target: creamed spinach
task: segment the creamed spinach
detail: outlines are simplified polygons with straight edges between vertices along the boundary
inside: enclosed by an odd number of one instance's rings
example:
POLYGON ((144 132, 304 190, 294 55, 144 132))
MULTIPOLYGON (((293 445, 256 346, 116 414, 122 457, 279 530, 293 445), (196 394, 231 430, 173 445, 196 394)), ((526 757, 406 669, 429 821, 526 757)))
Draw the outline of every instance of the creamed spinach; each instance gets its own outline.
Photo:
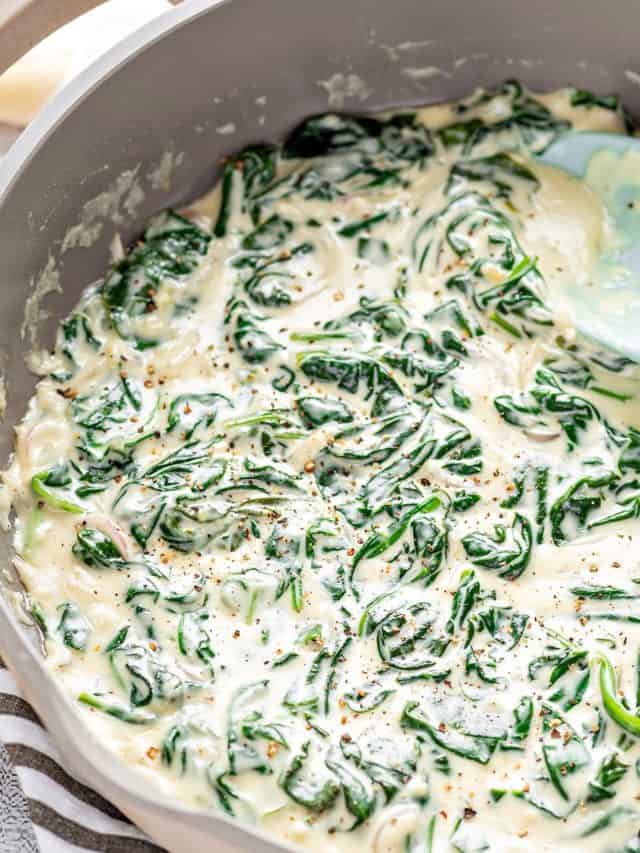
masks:
POLYGON ((584 184, 539 163, 535 157, 568 128, 631 132, 619 100, 574 89, 537 97, 511 81, 453 104, 379 116, 321 115, 304 120, 281 145, 253 144, 226 160, 218 188, 188 209, 159 214, 60 326, 57 345, 18 434, 15 459, 5 476, 16 512, 16 561, 51 670, 90 729, 163 798, 260 826, 274 837, 312 850, 435 853, 439 851, 639 851, 640 843, 640 423, 636 364, 577 336, 562 298, 565 284, 587 287, 607 226, 600 202, 584 184))

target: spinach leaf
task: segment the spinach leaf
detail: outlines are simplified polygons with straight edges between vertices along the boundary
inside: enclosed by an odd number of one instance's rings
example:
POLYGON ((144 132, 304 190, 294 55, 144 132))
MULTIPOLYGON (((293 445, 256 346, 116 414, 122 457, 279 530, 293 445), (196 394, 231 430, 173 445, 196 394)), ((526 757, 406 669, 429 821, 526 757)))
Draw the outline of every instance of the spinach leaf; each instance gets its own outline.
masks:
POLYGON ((568 450, 572 450, 578 445, 581 432, 586 430, 590 421, 600 421, 601 417, 599 411, 586 399, 575 395, 567 394, 561 387, 552 372, 545 368, 539 368, 535 376, 535 384, 527 394, 518 396, 502 395, 495 398, 494 403, 497 410, 507 423, 527 430, 548 429, 548 425, 542 416, 546 414, 555 415, 560 427, 566 433, 568 450))
POLYGON ((253 254, 240 256, 234 263, 235 267, 240 269, 240 283, 252 301, 258 305, 273 308, 280 308, 291 304, 295 300, 296 292, 294 286, 297 272, 302 275, 303 271, 296 262, 315 250, 312 244, 306 242, 290 248, 281 249, 275 254, 265 255, 264 250, 253 254))
POLYGON ((354 556, 352 566, 354 571, 363 559, 371 559, 378 556, 394 545, 405 533, 412 519, 418 514, 431 512, 440 506, 440 498, 433 496, 414 507, 402 516, 400 520, 391 526, 386 534, 376 532, 364 543, 354 556))
POLYGON ((553 503, 549 511, 549 517, 551 524, 551 539, 557 545, 573 537, 587 525, 589 517, 594 511, 600 508, 604 501, 603 488, 610 486, 615 482, 617 478, 614 472, 606 472, 599 475, 582 477, 570 485, 553 503), (567 523, 570 519, 572 523, 572 530, 567 530, 567 523))
MULTIPOLYGON (((595 820, 580 836, 584 838, 621 823, 629 824, 632 818, 638 817, 638 811, 627 806, 622 805, 618 805, 595 820)), ((623 849, 623 853, 633 853, 633 846, 636 846, 636 839, 631 838, 628 843, 623 849)))
POLYGON ((130 708, 118 702, 106 700, 100 695, 81 692, 77 697, 79 702, 92 708, 98 710, 123 722, 135 725, 145 725, 150 724, 156 721, 157 717, 154 713, 136 708, 130 708))
POLYGON ((290 133, 283 146, 282 155, 285 159, 298 158, 325 157, 355 147, 360 143, 379 136, 382 131, 383 125, 379 120, 365 116, 331 115, 316 116, 306 119, 290 133))
POLYGON ((170 211, 154 219, 148 227, 142 239, 125 258, 118 262, 107 277, 102 288, 102 297, 106 313, 118 334, 125 339, 131 339, 139 349, 155 346, 159 342, 136 334, 136 320, 157 310, 156 294, 167 280, 182 281, 192 274, 208 251, 210 237, 187 219, 170 211))
POLYGON ((332 157, 349 152, 362 151, 368 154, 383 154, 391 162, 422 163, 433 153, 434 147, 428 129, 417 121, 414 113, 395 114, 386 120, 365 116, 341 115, 330 114, 311 117, 302 122, 289 136, 283 145, 282 156, 287 159, 298 158, 332 157))
POLYGON ((78 607, 73 602, 65 602, 57 607, 60 617, 57 630, 61 634, 64 644, 70 648, 79 651, 84 651, 86 647, 91 631, 91 626, 78 607))
POLYGON ((613 786, 623 778, 629 769, 629 765, 622 761, 619 752, 613 751, 604 758, 598 767, 595 778, 589 782, 589 791, 588 800, 591 802, 600 802, 600 801, 613 798, 616 794, 615 790, 612 790, 613 786))
POLYGON ((365 684, 349 692, 344 694, 344 699, 348 707, 356 714, 362 714, 367 713, 377 708, 385 702, 387 698, 395 692, 393 689, 383 689, 376 684, 365 684))
POLYGON ((419 710, 419 702, 408 702, 403 711, 401 722, 403 728, 415 730, 426 733, 437 746, 463 758, 485 765, 489 763, 500 741, 499 737, 470 734, 453 726, 448 726, 444 723, 434 724, 419 710))
POLYGON ((243 571, 230 573, 225 577, 221 589, 221 597, 224 604, 235 612, 243 612, 246 624, 253 624, 258 607, 262 601, 270 596, 275 600, 275 593, 280 581, 276 575, 254 568, 250 568, 243 571))
POLYGON ((85 510, 83 506, 65 497, 64 492, 57 492, 58 488, 66 491, 72 482, 69 463, 64 462, 48 470, 35 474, 31 480, 31 488, 35 495, 51 508, 74 514, 82 514, 85 510))
POLYGON ((234 776, 248 771, 252 771, 265 775, 273 772, 266 758, 257 751, 252 742, 263 738, 287 745, 281 727, 263 722, 262 712, 250 707, 263 695, 269 685, 269 681, 263 680, 239 688, 234 694, 230 704, 227 732, 227 750, 229 765, 229 773, 234 776))
POLYGON ((388 218, 388 212, 384 211, 372 215, 361 220, 346 224, 338 230, 338 235, 349 238, 354 237, 364 230, 368 231, 371 227, 388 218))
POLYGON ((495 112, 496 121, 486 122, 476 117, 461 120, 438 131, 438 135, 445 146, 462 145, 464 154, 468 154, 488 137, 503 134, 516 134, 523 145, 533 153, 540 153, 548 147, 558 134, 570 127, 570 122, 556 118, 547 107, 530 95, 526 94, 518 80, 508 80, 493 91, 486 91, 458 104, 456 110, 459 115, 463 116, 481 106, 485 108, 493 102, 500 102, 501 108, 495 112))
POLYGON ((178 649, 182 655, 199 660, 213 677, 213 666, 212 662, 215 657, 215 652, 213 648, 211 635, 207 627, 211 622, 211 614, 206 610, 189 612, 185 611, 181 614, 177 633, 177 643, 178 649))
POLYGON ((315 813, 321 813, 332 807, 340 792, 340 788, 333 775, 322 778, 317 775, 305 779, 303 775, 304 766, 308 758, 311 745, 311 741, 306 741, 302 746, 300 752, 292 760, 289 766, 280 777, 280 785, 292 800, 315 813))
POLYGON ((94 467, 93 472, 100 471, 100 466, 116 465, 127 466, 133 449, 155 434, 152 424, 157 410, 157 398, 155 394, 145 393, 141 383, 128 378, 126 372, 121 372, 114 384, 103 384, 96 392, 76 397, 72 403, 71 412, 74 422, 82 428, 81 450, 90 459, 94 467))
POLYGON ((353 421, 353 414, 347 405, 341 400, 334 398, 325 398, 308 396, 296 399, 296 404, 304 422, 309 428, 322 426, 327 423, 349 423, 353 421))
POLYGON ((335 383, 340 389, 357 394, 363 384, 367 400, 371 395, 389 392, 400 396, 402 392, 397 382, 381 363, 368 356, 357 354, 332 353, 328 351, 310 351, 299 355, 298 364, 305 375, 315 381, 335 383))
POLYGON ((213 233, 217 237, 224 237, 227 233, 230 216, 236 202, 235 197, 238 190, 240 195, 240 209, 249 211, 255 223, 259 209, 255 209, 255 199, 274 179, 276 171, 276 146, 262 144, 250 146, 226 162, 223 171, 221 205, 213 233))
POLYGON ((304 604, 301 555, 302 543, 300 536, 292 535, 284 525, 276 523, 271 532, 265 546, 265 555, 268 561, 276 561, 281 574, 281 578, 276 595, 278 599, 286 590, 290 589, 292 608, 299 613, 304 604))
POLYGON ((456 512, 464 512, 470 509, 474 506, 481 500, 481 496, 476 493, 469 493, 464 490, 456 491, 451 503, 451 509, 456 512))
POLYGON ((329 757, 325 762, 328 768, 334 773, 340 784, 344 796, 346 808, 355 818, 354 824, 350 827, 349 831, 353 831, 371 816, 375 809, 375 795, 369 781, 354 772, 347 766, 341 762, 329 757))
POLYGON ((604 710, 610 718, 626 731, 633 735, 640 736, 640 716, 631 712, 618 698, 617 691, 617 680, 615 670, 612 664, 604 655, 600 654, 597 660, 599 671, 599 683, 604 710))
POLYGON ((156 700, 160 702, 182 703, 187 686, 180 672, 169 667, 163 660, 157 648, 153 649, 151 644, 143 644, 129 639, 127 630, 118 632, 109 644, 105 651, 109 658, 110 667, 114 678, 120 689, 128 694, 130 705, 135 708, 145 707, 156 700))
POLYGON ((510 730, 508 739, 501 744, 503 749, 507 749, 514 745, 519 749, 522 748, 522 741, 526 739, 529 735, 534 713, 534 705, 532 699, 528 696, 523 696, 513 712, 514 719, 513 724, 510 730))
POLYGON ((406 608, 393 611, 382 620, 377 629, 376 640, 378 653, 382 661, 395 669, 406 670, 414 670, 433 665, 432 653, 439 651, 439 642, 434 643, 430 635, 435 622, 435 615, 431 607, 426 603, 417 603, 406 608))
POLYGON ((243 359, 250 364, 260 364, 266 361, 276 352, 283 349, 282 345, 276 342, 260 325, 266 318, 251 311, 243 300, 231 299, 227 306, 225 320, 225 324, 229 324, 233 321, 234 325, 233 340, 243 359))
POLYGON ((620 108, 620 101, 617 95, 611 95, 601 96, 587 90, 575 88, 572 87, 570 94, 570 103, 572 107, 598 108, 616 111, 620 108))
POLYGON ((543 704, 542 713, 543 746, 542 751, 544 762, 552 784, 563 799, 567 802, 570 798, 568 786, 569 777, 589 764, 590 756, 582 739, 562 716, 551 705, 543 704))
POLYGON ((524 572, 530 560, 532 545, 532 534, 531 525, 526 517, 516 512, 509 537, 503 525, 496 525, 493 537, 477 532, 466 535, 461 541, 468 556, 474 564, 486 568, 497 570, 500 577, 510 580, 515 580, 524 572))
POLYGON ((407 330, 408 314, 399 301, 380 301, 364 296, 359 299, 359 308, 345 317, 332 320, 324 324, 323 328, 329 332, 339 332, 340 330, 363 331, 368 330, 372 335, 374 341, 380 341, 386 338, 396 338, 407 330))
POLYGON ((461 191, 469 189, 469 184, 476 182, 487 182, 491 184, 496 197, 509 197, 514 188, 513 183, 519 181, 524 181, 530 184, 531 190, 536 190, 539 186, 539 181, 532 171, 522 163, 517 161, 511 154, 500 152, 489 156, 472 159, 461 160, 455 163, 451 169, 445 191, 446 195, 456 195, 461 191))
POLYGON ((77 533, 76 542, 72 548, 73 554, 90 568, 105 569, 114 569, 121 570, 127 567, 127 563, 120 550, 110 537, 98 529, 89 527, 81 527, 77 533))
POLYGON ((293 224, 291 221, 284 219, 277 214, 273 214, 272 216, 262 222, 249 234, 242 240, 242 248, 248 251, 268 251, 282 244, 293 230, 293 224))
POLYGON ((215 422, 219 406, 225 403, 231 407, 231 401, 223 395, 216 393, 195 393, 191 394, 182 394, 173 399, 170 405, 167 424, 167 432, 171 432, 179 425, 184 431, 184 439, 187 441, 191 439, 198 428, 202 426, 206 429, 215 422))
POLYGON ((57 347, 69 365, 69 370, 53 374, 52 378, 59 382, 68 382, 82 364, 79 358, 82 345, 86 346, 91 354, 99 351, 103 344, 102 340, 97 336, 87 313, 83 311, 76 311, 60 324, 57 339, 57 347))
POLYGON ((373 756, 375 760, 365 756, 360 746, 348 735, 343 735, 340 740, 340 747, 343 757, 351 762, 369 778, 373 783, 381 788, 386 803, 390 802, 402 788, 411 778, 416 769, 416 762, 413 756, 406 758, 398 755, 397 745, 393 742, 375 741, 369 743, 369 754, 373 756), (381 759, 387 744, 389 748, 386 752, 388 757, 381 759), (387 761, 383 765, 382 760, 387 761))

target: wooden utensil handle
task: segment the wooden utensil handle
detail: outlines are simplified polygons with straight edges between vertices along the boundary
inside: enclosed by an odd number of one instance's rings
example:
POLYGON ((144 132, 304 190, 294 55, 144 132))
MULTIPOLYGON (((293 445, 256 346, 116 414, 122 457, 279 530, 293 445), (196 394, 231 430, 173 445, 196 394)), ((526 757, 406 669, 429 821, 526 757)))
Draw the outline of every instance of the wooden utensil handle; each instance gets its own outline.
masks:
POLYGON ((32 47, 53 31, 91 9, 101 4, 105 0, 3 0, 0 4, 0 73, 9 67, 32 47))

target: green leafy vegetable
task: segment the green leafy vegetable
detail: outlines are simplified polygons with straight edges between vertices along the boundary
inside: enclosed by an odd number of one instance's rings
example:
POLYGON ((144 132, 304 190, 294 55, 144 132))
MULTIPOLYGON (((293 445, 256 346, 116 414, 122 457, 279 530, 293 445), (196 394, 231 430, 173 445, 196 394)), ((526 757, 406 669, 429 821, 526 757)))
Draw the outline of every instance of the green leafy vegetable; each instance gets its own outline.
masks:
POLYGON ((496 525, 493 537, 478 533, 469 534, 462 539, 462 543, 468 556, 474 564, 486 568, 497 570, 500 577, 510 580, 515 580, 524 572, 530 560, 532 545, 532 534, 531 525, 527 518, 516 512, 509 537, 505 528, 501 525, 496 525))
POLYGON ((52 508, 79 515, 86 510, 81 505, 66 498, 63 493, 58 493, 54 490, 67 488, 72 482, 68 463, 63 463, 49 470, 35 474, 31 480, 31 488, 36 495, 52 508))
POLYGON ((58 607, 60 618, 57 629, 62 635, 63 641, 65 645, 75 650, 83 651, 86 647, 91 630, 91 626, 81 612, 77 605, 71 602, 66 602, 58 607))
POLYGON ((102 296, 106 312, 120 337, 134 340, 138 348, 145 348, 156 345, 157 341, 135 334, 136 320, 157 310, 156 294, 167 280, 181 281, 193 273, 206 253, 211 238, 188 220, 171 211, 156 217, 148 227, 141 242, 133 248, 125 258, 116 264, 103 285, 102 296))

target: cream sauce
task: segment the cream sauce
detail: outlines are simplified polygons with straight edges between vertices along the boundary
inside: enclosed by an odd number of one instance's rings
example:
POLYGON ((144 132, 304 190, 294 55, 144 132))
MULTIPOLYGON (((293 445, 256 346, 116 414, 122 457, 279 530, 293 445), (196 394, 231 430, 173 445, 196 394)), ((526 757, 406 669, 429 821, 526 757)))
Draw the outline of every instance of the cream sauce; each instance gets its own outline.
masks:
POLYGON ((587 287, 611 231, 605 210, 592 187, 536 162, 534 155, 565 126, 624 132, 621 110, 571 105, 573 89, 534 98, 508 85, 496 93, 419 110, 414 120, 375 128, 327 119, 288 150, 313 156, 284 158, 265 148, 229 161, 222 184, 184 213, 191 220, 160 219, 102 286, 90 289, 62 331, 48 370, 16 432, 16 457, 4 477, 16 511, 15 560, 46 643, 48 666, 89 730, 160 796, 204 810, 226 811, 289 843, 324 851, 637 851, 640 795, 636 667, 640 645, 638 526, 638 386, 636 369, 576 338, 565 287, 587 287), (627 707, 626 733, 598 681, 609 673, 602 655, 613 663, 627 707))

